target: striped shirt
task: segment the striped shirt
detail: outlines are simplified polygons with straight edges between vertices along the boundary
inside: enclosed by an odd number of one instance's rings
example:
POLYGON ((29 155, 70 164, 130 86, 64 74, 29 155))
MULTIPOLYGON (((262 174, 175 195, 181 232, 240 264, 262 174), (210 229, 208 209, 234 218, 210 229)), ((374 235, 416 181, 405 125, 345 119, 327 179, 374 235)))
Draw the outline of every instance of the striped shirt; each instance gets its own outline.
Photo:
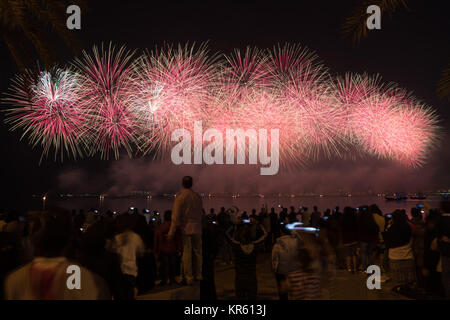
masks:
POLYGON ((288 292, 289 300, 301 300, 320 299, 321 293, 320 281, 320 277, 317 273, 313 272, 305 272, 301 270, 297 270, 288 274, 289 291, 288 292))

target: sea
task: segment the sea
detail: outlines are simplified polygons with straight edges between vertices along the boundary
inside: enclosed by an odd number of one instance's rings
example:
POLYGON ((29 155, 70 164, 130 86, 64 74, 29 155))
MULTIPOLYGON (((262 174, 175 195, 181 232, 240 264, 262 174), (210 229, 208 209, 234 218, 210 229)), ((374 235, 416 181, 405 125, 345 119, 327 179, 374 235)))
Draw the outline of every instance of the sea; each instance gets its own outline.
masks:
MULTIPOLYGON (((297 209, 301 206, 307 207, 312 211, 313 206, 317 206, 319 211, 323 212, 327 209, 333 210, 336 206, 340 206, 341 212, 345 206, 358 207, 365 205, 377 204, 384 214, 391 213, 397 209, 405 209, 409 215, 411 209, 418 204, 423 204, 431 208, 438 208, 443 198, 437 195, 428 196, 425 200, 416 200, 410 199, 398 201, 388 201, 382 196, 297 196, 248 197, 218 196, 206 196, 203 197, 203 205, 206 212, 209 212, 212 207, 217 214, 221 207, 228 209, 232 207, 237 207, 240 212, 246 211, 250 213, 252 209, 256 209, 258 214, 263 206, 270 208, 274 207, 276 212, 279 212, 281 207, 289 208, 292 206, 297 209)), ((46 202, 47 206, 51 205, 65 208, 71 210, 78 210, 83 209, 85 212, 90 209, 96 209, 103 213, 109 210, 118 212, 118 213, 127 211, 129 207, 134 207, 141 211, 144 209, 155 210, 161 212, 171 209, 175 198, 173 196, 159 197, 144 197, 112 198, 69 198, 49 197, 46 202)), ((43 204, 41 199, 35 199, 34 210, 40 210, 43 204)))

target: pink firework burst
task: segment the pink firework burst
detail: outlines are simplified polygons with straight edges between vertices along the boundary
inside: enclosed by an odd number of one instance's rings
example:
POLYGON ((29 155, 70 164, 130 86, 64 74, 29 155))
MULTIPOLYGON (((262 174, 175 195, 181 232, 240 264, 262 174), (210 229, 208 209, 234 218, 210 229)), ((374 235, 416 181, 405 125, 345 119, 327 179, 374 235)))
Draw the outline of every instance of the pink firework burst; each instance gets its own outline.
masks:
POLYGON ((116 160, 119 156, 119 150, 123 147, 131 157, 133 145, 137 144, 139 127, 129 99, 133 95, 132 88, 133 82, 130 64, 133 53, 126 51, 124 47, 117 50, 111 43, 107 49, 94 47, 92 55, 85 52, 82 58, 75 61, 75 65, 81 76, 80 90, 84 93, 80 104, 87 118, 85 127, 89 134, 92 155, 99 151, 102 158, 107 159, 111 150, 113 150, 116 160))
POLYGON ((271 50, 267 50, 268 62, 268 69, 273 78, 271 79, 275 85, 298 84, 302 84, 313 83, 322 80, 327 74, 326 70, 322 64, 318 62, 318 56, 311 50, 298 44, 293 44, 287 43, 282 46, 280 45, 274 46, 271 50))
POLYGON ((47 156, 52 146, 55 151, 55 161, 58 153, 63 161, 64 153, 75 158, 82 156, 86 146, 85 133, 82 128, 86 118, 79 104, 80 98, 78 87, 78 77, 70 70, 54 69, 49 72, 45 71, 39 72, 36 77, 32 72, 28 71, 15 79, 5 102, 15 107, 7 110, 6 123, 11 124, 11 130, 21 129, 24 131, 21 137, 28 136, 30 144, 34 147, 41 144, 43 150, 41 160, 44 155, 47 156))
POLYGON ((210 57, 205 45, 185 44, 187 45, 174 47, 168 46, 152 52, 148 52, 135 63, 134 84, 135 93, 133 100, 134 111, 138 118, 142 129, 141 144, 141 149, 145 154, 151 150, 156 151, 155 155, 162 155, 166 153, 171 145, 171 135, 173 130, 183 128, 191 131, 194 121, 207 121, 207 109, 212 103, 215 90, 217 73, 214 63, 215 57, 210 57))
POLYGON ((92 53, 86 53, 74 62, 75 70, 55 69, 34 74, 28 72, 14 80, 12 88, 4 102, 13 106, 7 110, 6 122, 11 124, 11 130, 22 129, 32 146, 42 145, 44 156, 54 147, 56 156, 66 153, 73 157, 98 154, 107 159, 112 151, 117 159, 121 149, 125 149, 130 156, 134 153, 152 153, 158 157, 168 153, 173 145, 172 134, 176 129, 187 129, 194 140, 194 122, 201 121, 204 129, 213 128, 225 135, 227 129, 255 130, 253 131, 279 129, 280 159, 282 165, 303 164, 324 156, 337 157, 347 154, 358 155, 360 151, 383 158, 394 160, 408 166, 418 166, 424 163, 426 156, 439 138, 438 118, 432 109, 416 99, 412 95, 392 84, 382 84, 379 77, 348 74, 334 81, 313 52, 298 45, 287 44, 268 50, 250 48, 227 55, 209 55, 206 45, 170 45, 148 52, 133 61, 133 54, 123 48, 117 49, 110 45, 106 49, 94 47, 92 53), (354 147, 356 152, 347 152, 354 147))
MULTIPOLYGON (((225 138, 226 129, 236 130, 240 129, 244 131, 253 130, 257 133, 261 129, 266 129, 270 138, 270 129, 278 129, 280 133, 280 149, 282 160, 288 153, 292 155, 294 146, 285 129, 293 124, 288 112, 280 102, 279 93, 271 87, 272 74, 268 62, 267 51, 249 47, 244 51, 236 50, 229 56, 225 55, 226 62, 221 65, 220 84, 215 99, 215 103, 210 109, 210 121, 211 127, 218 129, 225 138), (280 117, 283 113, 287 117, 280 117)), ((249 144, 248 139, 245 146, 248 151, 249 144)), ((238 152, 235 147, 235 154, 238 152)))
POLYGON ((343 124, 344 115, 340 106, 333 103, 327 80, 327 73, 321 64, 316 62, 316 57, 314 53, 300 46, 288 44, 276 47, 271 51, 263 51, 256 49, 248 49, 242 56, 238 50, 232 58, 228 58, 228 66, 223 69, 221 91, 215 107, 211 114, 211 126, 220 129, 223 133, 226 128, 249 130, 270 129, 279 129, 280 139, 280 156, 283 165, 294 164, 304 164, 312 158, 317 158, 319 154, 331 155, 336 153, 339 149, 341 139, 340 132, 335 127, 343 124))
POLYGON ((430 148, 436 143, 438 135, 437 117, 432 109, 415 99, 412 95, 392 84, 381 84, 379 76, 371 77, 364 75, 353 75, 347 74, 344 79, 338 79, 336 87, 337 96, 347 111, 348 128, 346 133, 366 151, 381 158, 391 159, 413 167, 422 165, 430 148))
POLYGON ((305 159, 316 159, 322 155, 331 156, 340 154, 340 150, 343 145, 343 138, 337 128, 344 125, 344 114, 341 107, 334 103, 328 81, 329 75, 325 67, 318 61, 315 53, 298 45, 286 44, 282 46, 274 47, 269 53, 270 68, 272 76, 273 88, 277 91, 284 106, 284 110, 290 110, 291 126, 285 129, 294 140, 289 143, 294 146, 296 155, 305 159))
MULTIPOLYGON (((219 130, 225 139, 227 129, 236 130, 241 130, 245 133, 252 131, 257 135, 260 129, 267 129, 267 145, 271 144, 270 138, 272 129, 279 129, 280 159, 296 159, 295 154, 295 146, 291 142, 295 141, 287 128, 293 125, 292 117, 288 116, 292 110, 285 110, 284 105, 281 104, 278 96, 264 90, 252 90, 252 92, 247 94, 239 99, 239 105, 233 109, 229 108, 216 109, 211 113, 210 126, 215 129, 219 130), (280 117, 280 112, 287 116, 280 117)), ((250 140, 245 140, 245 150, 249 151, 249 146, 250 140)), ((235 156, 237 153, 237 147, 234 148, 235 156)))
POLYGON ((264 88, 270 83, 271 74, 267 62, 268 58, 266 52, 257 48, 247 47, 245 51, 238 50, 236 49, 231 55, 224 55, 224 61, 220 66, 220 100, 224 103, 232 107, 238 104, 238 100, 245 97, 246 94, 252 94, 252 91, 264 88))

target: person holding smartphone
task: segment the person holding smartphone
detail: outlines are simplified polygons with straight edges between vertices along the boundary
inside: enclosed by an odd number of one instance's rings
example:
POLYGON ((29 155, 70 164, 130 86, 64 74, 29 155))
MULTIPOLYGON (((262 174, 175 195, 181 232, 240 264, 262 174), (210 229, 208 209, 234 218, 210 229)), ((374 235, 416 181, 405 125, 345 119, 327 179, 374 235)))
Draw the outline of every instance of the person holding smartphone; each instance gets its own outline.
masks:
POLYGON ((264 240, 267 234, 263 226, 259 225, 263 234, 262 236, 257 239, 251 239, 251 231, 250 224, 246 223, 238 230, 236 230, 236 226, 228 228, 226 234, 231 244, 235 254, 235 288, 236 298, 241 300, 255 300, 257 297, 257 281, 256 270, 258 247, 262 247, 264 244, 264 240), (238 232, 238 237, 235 237, 232 233, 233 229, 238 232))
POLYGON ((392 221, 388 226, 386 231, 382 234, 389 249, 388 253, 389 261, 389 267, 393 280, 399 284, 416 283, 416 273, 414 255, 412 247, 412 229, 408 221, 407 215, 404 210, 396 210, 392 215, 392 221))

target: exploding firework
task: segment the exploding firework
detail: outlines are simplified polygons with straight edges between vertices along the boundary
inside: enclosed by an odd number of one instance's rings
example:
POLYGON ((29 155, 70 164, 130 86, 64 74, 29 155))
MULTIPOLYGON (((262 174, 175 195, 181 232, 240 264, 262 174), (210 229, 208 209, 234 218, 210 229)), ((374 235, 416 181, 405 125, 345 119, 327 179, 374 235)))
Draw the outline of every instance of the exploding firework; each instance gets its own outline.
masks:
POLYGON ((297 45, 285 45, 276 47, 270 51, 262 51, 248 48, 243 54, 237 50, 232 57, 227 58, 228 64, 223 68, 220 102, 212 112, 212 127, 217 128, 223 132, 227 128, 249 130, 270 129, 279 129, 280 157, 284 160, 283 165, 296 164, 304 164, 310 160, 315 159, 321 154, 330 155, 339 153, 339 148, 342 144, 340 134, 333 126, 344 125, 342 107, 333 103, 329 90, 327 70, 318 62, 315 54, 307 49, 297 45))
MULTIPOLYGON (((271 77, 267 62, 267 55, 261 49, 248 47, 244 51, 236 50, 230 56, 224 56, 224 62, 219 66, 220 70, 218 79, 219 83, 217 90, 214 96, 214 102, 209 109, 209 123, 211 127, 220 131, 224 138, 226 135, 226 130, 241 130, 245 133, 252 134, 256 134, 259 129, 280 129, 279 125, 285 125, 290 124, 288 118, 282 119, 288 121, 277 122, 277 118, 273 118, 274 114, 280 111, 282 107, 279 102, 278 97, 270 89, 270 79, 271 77)), ((247 138, 243 146, 236 143, 233 154, 237 155, 239 151, 249 150, 250 138, 247 138), (237 150, 243 148, 245 150, 237 150)), ((282 136, 280 139, 282 144, 286 139, 282 136)), ((248 157, 248 153, 244 156, 248 157)))
POLYGON ((221 57, 210 55, 205 45, 167 46, 147 52, 132 61, 134 54, 122 48, 117 49, 110 45, 107 49, 94 47, 92 53, 86 53, 74 62, 75 69, 43 71, 36 75, 28 72, 16 78, 5 102, 13 107, 9 108, 6 122, 11 124, 11 130, 23 129, 23 136, 28 136, 32 146, 43 145, 43 155, 47 155, 53 145, 56 154, 69 154, 75 158, 84 154, 93 155, 100 153, 102 158, 108 158, 111 150, 117 159, 121 149, 125 149, 131 157, 133 153, 165 156, 176 141, 172 141, 173 130, 184 128, 193 137, 194 121, 201 121, 204 128, 216 128, 224 136, 227 129, 279 131, 280 159, 282 166, 301 165, 324 156, 339 157, 355 147, 359 151, 415 167, 423 164, 427 155, 438 139, 438 118, 432 109, 416 99, 408 92, 392 84, 382 84, 379 76, 355 75, 349 74, 333 80, 314 52, 300 46, 287 44, 268 50, 251 48, 221 57))
POLYGON ((136 115, 133 111, 131 101, 133 82, 130 64, 133 54, 122 47, 118 50, 110 44, 108 49, 94 47, 92 54, 85 52, 81 59, 76 59, 74 64, 80 75, 80 90, 84 95, 80 101, 80 107, 86 116, 85 126, 89 139, 91 155, 100 152, 102 158, 107 159, 111 150, 113 150, 116 160, 119 156, 119 151, 122 146, 131 157, 133 147, 136 143, 139 130, 136 115))
POLYGON ((214 93, 214 88, 217 84, 216 79, 216 69, 214 63, 214 57, 209 57, 205 45, 188 45, 175 47, 170 46, 151 52, 147 52, 134 63, 134 72, 135 76, 134 83, 133 109, 143 130, 140 138, 142 150, 144 154, 150 151, 155 151, 156 155, 164 155, 171 144, 171 135, 173 130, 181 128, 191 129, 194 121, 207 121, 207 109, 211 104, 214 93))
POLYGON ((226 62, 222 64, 220 73, 221 77, 221 83, 220 85, 223 96, 222 98, 230 104, 235 104, 239 102, 236 99, 244 98, 246 94, 250 94, 255 90, 261 89, 267 87, 270 83, 270 71, 268 67, 267 60, 268 58, 264 51, 256 48, 247 47, 244 53, 240 50, 235 50, 233 54, 224 56, 226 62))
MULTIPOLYGON (((298 45, 291 45, 287 44, 282 47, 278 46, 269 52, 271 73, 273 77, 273 88, 279 95, 285 110, 291 110, 288 114, 292 121, 291 126, 284 128, 294 141, 288 142, 296 148, 291 147, 293 154, 304 159, 316 159, 321 155, 339 155, 339 151, 344 144, 340 132, 335 128, 345 125, 342 107, 333 103, 328 81, 330 77, 325 67, 318 61, 315 53, 298 45)), ((282 111, 279 116, 284 116, 282 111)))
POLYGON ((11 89, 4 101, 14 107, 7 110, 8 115, 6 120, 11 126, 11 130, 23 129, 22 138, 28 136, 30 144, 34 147, 40 144, 43 149, 41 160, 43 156, 47 156, 52 147, 55 149, 55 159, 59 152, 62 161, 65 153, 75 158, 82 156, 87 147, 83 126, 85 118, 80 105, 79 78, 71 70, 53 69, 55 70, 38 72, 37 76, 29 71, 15 78, 11 89))
POLYGON ((391 159, 413 167, 422 165, 425 160, 429 150, 434 146, 438 136, 437 116, 432 109, 414 98, 411 94, 393 84, 382 84, 379 76, 371 77, 364 75, 354 75, 348 74, 343 78, 339 78, 336 83, 336 96, 346 111, 348 124, 344 128, 345 134, 366 151, 381 158, 391 159))

